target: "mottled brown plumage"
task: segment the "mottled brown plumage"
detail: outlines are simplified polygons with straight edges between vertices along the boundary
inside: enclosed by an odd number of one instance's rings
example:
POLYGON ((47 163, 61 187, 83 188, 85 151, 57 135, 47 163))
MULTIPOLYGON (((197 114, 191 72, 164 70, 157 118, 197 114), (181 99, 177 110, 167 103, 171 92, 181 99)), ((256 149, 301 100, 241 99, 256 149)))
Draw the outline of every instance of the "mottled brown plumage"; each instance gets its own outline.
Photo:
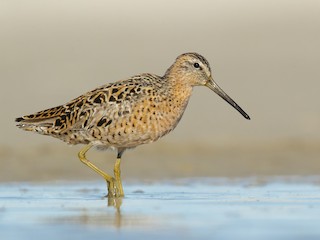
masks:
POLYGON ((104 177, 108 181, 109 196, 123 196, 123 192, 120 177, 120 159, 124 150, 155 141, 175 128, 182 116, 192 92, 193 86, 207 86, 218 94, 239 111, 245 118, 250 119, 248 115, 229 97, 222 90, 212 79, 210 66, 206 59, 197 53, 187 53, 179 56, 163 77, 151 74, 142 74, 134 76, 128 79, 104 85, 92 91, 86 93, 63 105, 22 117, 16 119, 20 128, 60 139, 70 144, 88 144, 79 154, 80 160, 104 177), (85 154, 93 145, 102 148, 115 148, 118 152, 118 157, 115 168, 115 177, 110 176, 97 168, 85 158, 85 154))

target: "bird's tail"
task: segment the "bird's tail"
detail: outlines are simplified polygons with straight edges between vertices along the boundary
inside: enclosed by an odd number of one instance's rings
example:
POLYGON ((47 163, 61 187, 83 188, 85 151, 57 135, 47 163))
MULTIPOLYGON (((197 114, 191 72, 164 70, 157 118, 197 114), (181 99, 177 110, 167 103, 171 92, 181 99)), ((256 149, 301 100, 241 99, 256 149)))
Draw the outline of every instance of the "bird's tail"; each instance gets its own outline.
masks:
POLYGON ((61 116, 65 111, 65 107, 61 105, 61 106, 56 107, 48 109, 32 114, 21 117, 16 118, 15 120, 18 124, 16 126, 24 130, 29 131, 37 132, 41 134, 47 135, 48 133, 52 131, 59 116, 61 116))

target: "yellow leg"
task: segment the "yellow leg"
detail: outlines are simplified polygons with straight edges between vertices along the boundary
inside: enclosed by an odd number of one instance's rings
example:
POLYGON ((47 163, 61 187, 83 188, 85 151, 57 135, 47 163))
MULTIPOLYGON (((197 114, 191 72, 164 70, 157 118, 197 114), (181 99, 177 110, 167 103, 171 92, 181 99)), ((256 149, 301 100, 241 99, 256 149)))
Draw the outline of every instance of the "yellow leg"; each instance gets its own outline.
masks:
POLYGON ((117 183, 119 189, 119 193, 120 195, 118 196, 123 197, 124 195, 124 193, 121 180, 121 172, 120 165, 121 159, 122 158, 118 157, 115 163, 114 167, 114 171, 115 179, 117 183))
POLYGON ((89 149, 94 145, 91 144, 89 144, 83 148, 78 154, 78 156, 82 163, 83 163, 99 174, 106 180, 108 188, 108 197, 118 197, 120 193, 119 192, 119 188, 117 182, 114 177, 113 177, 106 173, 101 170, 88 160, 87 160, 85 155, 89 149))
POLYGON ((83 163, 89 167, 100 175, 106 180, 108 188, 108 197, 110 198, 119 197, 123 197, 124 195, 123 189, 120 176, 120 158, 119 156, 115 164, 114 171, 115 177, 113 177, 106 173, 101 170, 88 160, 85 156, 87 152, 93 145, 90 143, 81 150, 78 154, 78 156, 82 163, 83 163))
POLYGON ((78 154, 78 156, 81 162, 83 163, 102 176, 109 184, 109 186, 112 181, 113 183, 115 179, 111 176, 101 170, 88 160, 87 160, 85 155, 89 149, 94 145, 91 144, 89 144, 83 148, 78 154))

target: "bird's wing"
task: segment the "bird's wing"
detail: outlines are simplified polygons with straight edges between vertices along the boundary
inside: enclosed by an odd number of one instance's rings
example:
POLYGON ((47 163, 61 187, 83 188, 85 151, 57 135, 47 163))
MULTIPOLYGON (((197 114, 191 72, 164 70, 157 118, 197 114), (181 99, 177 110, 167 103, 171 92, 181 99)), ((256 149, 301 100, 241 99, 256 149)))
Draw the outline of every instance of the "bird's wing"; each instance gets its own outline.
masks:
POLYGON ((106 126, 110 120, 116 120, 119 118, 132 113, 133 108, 141 101, 147 98, 148 92, 153 91, 154 90, 153 81, 149 81, 150 76, 159 77, 148 74, 143 75, 138 75, 126 80, 104 85, 77 98, 73 100, 65 105, 66 113, 71 115, 74 120, 70 125, 73 131, 84 131, 89 128, 96 126, 106 126))

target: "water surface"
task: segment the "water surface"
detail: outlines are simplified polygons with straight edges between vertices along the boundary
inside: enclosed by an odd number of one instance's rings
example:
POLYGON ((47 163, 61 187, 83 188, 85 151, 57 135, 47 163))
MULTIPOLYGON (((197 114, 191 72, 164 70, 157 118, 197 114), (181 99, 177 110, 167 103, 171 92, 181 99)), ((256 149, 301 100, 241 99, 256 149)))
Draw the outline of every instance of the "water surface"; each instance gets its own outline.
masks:
POLYGON ((108 200, 102 196, 106 195, 104 183, 98 182, 63 182, 52 184, 36 184, 20 183, 4 184, 0 185, 0 239, 91 239, 95 238, 112 239, 233 239, 277 239, 320 239, 320 186, 317 179, 303 179, 298 183, 286 180, 275 179, 267 182, 259 182, 255 179, 240 179, 236 180, 216 179, 202 179, 183 179, 166 182, 148 183, 125 183, 126 196, 122 201, 120 209, 108 206, 108 200))

